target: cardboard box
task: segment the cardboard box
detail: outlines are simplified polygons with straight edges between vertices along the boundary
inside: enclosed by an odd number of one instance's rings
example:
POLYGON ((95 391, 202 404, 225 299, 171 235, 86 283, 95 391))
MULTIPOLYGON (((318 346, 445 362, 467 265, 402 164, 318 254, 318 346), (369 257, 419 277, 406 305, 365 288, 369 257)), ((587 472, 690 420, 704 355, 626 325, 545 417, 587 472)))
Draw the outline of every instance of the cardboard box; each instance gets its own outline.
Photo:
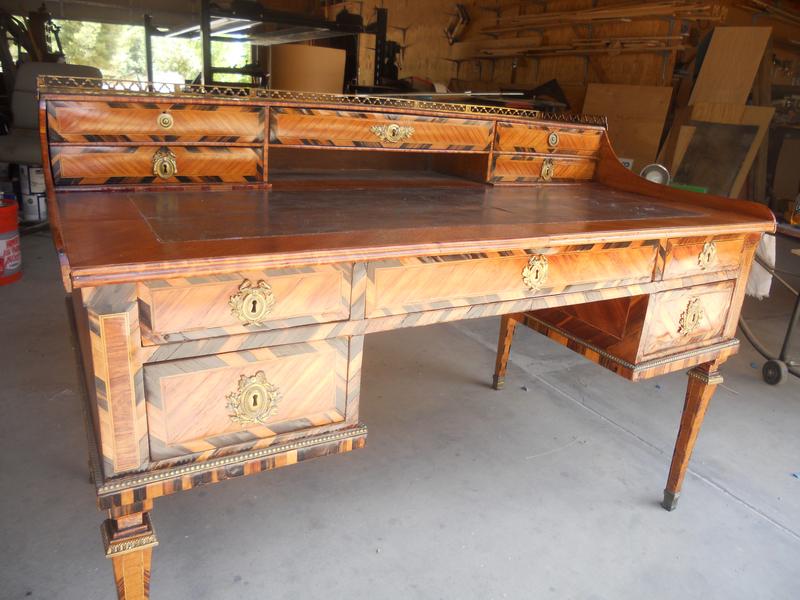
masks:
POLYGON ((342 94, 344 84, 344 71, 346 54, 345 50, 305 45, 284 44, 272 47, 271 66, 271 89, 277 89, 299 91, 342 94))

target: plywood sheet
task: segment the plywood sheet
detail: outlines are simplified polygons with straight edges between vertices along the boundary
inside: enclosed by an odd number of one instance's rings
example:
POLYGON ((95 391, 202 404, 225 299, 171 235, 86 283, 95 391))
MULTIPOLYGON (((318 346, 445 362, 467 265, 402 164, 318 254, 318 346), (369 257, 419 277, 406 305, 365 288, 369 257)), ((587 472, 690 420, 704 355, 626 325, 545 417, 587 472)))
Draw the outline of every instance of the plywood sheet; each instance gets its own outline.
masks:
POLYGON ((782 143, 775 170, 773 185, 773 193, 776 200, 791 199, 795 198, 800 191, 800 138, 786 138, 782 143))
POLYGON ((675 182, 706 187, 711 194, 723 196, 732 195, 731 191, 756 136, 759 127, 752 125, 736 125, 698 121, 691 121, 690 125, 695 131, 689 143, 682 161, 674 176, 675 182))
POLYGON ((672 94, 672 87, 604 84, 589 84, 583 108, 583 113, 604 115, 608 118, 610 140, 618 156, 633 159, 636 171, 655 160, 672 94))
POLYGON ((772 30, 770 27, 716 27, 689 101, 690 105, 705 102, 736 104, 745 104, 750 92, 772 30))

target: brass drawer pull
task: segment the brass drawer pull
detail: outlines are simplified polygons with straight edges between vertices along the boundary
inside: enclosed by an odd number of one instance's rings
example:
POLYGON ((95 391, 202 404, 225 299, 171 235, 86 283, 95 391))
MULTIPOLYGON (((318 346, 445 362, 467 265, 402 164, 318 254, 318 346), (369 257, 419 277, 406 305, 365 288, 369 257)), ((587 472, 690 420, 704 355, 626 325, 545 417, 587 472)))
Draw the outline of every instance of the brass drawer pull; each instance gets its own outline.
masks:
POLYGON ((403 126, 394 123, 387 125, 375 125, 369 130, 382 141, 392 143, 397 143, 410 138, 414 132, 414 128, 409 126, 403 126))
POLYGON ((157 121, 158 125, 163 129, 169 129, 173 126, 174 122, 173 118, 171 114, 167 112, 164 112, 158 115, 157 121))
POLYGON ((698 265, 700 269, 705 270, 716 260, 717 254, 715 242, 711 241, 705 243, 701 251, 698 256, 698 265))
POLYGON ((167 148, 161 148, 154 153, 153 160, 153 174, 162 179, 168 179, 174 177, 178 172, 176 159, 176 155, 172 151, 167 148))
POLYGON ((270 285, 261 279, 255 286, 247 279, 239 287, 239 291, 230 298, 229 303, 232 314, 238 318, 244 325, 261 325, 274 306, 276 301, 270 285))
POLYGON ((276 414, 281 396, 278 387, 268 381, 263 371, 259 371, 251 376, 242 375, 239 380, 237 390, 228 394, 225 398, 229 401, 226 406, 230 411, 229 417, 232 421, 244 426, 250 424, 263 424, 272 416, 276 414))
POLYGON ((538 254, 531 257, 522 272, 522 277, 524 285, 531 291, 537 291, 543 287, 547 280, 549 266, 547 256, 538 254))
POLYGON ((556 149, 559 144, 560 139, 558 132, 551 132, 547 138, 547 142, 549 150, 552 151, 556 149))
POLYGON ((551 181, 554 173, 554 164, 553 159, 549 158, 545 158, 543 161, 540 175, 542 180, 547 182, 551 181))
POLYGON ((704 317, 704 312, 699 300, 696 296, 689 299, 686 307, 680 316, 679 321, 678 333, 684 336, 689 335, 697 329, 704 317))

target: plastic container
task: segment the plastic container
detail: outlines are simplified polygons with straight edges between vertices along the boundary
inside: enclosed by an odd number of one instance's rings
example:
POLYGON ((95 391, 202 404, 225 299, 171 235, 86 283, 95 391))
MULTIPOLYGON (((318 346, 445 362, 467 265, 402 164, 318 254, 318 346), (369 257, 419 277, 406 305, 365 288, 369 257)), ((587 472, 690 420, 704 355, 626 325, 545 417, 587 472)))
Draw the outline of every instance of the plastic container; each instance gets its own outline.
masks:
POLYGON ((5 285, 20 279, 22 275, 20 241, 18 227, 18 207, 16 199, 13 195, 4 195, 0 200, 0 285, 5 285))

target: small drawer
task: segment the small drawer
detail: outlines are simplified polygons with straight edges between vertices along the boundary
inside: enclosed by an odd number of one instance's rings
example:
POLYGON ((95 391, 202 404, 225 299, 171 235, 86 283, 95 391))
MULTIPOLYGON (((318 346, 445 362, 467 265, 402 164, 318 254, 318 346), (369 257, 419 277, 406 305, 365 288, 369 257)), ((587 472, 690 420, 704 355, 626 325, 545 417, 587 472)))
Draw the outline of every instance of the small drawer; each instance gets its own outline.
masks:
POLYGON ((366 316, 373 317, 509 300, 574 291, 648 282, 652 281, 658 244, 654 241, 644 245, 588 251, 547 250, 543 253, 499 253, 492 257, 480 258, 464 255, 379 261, 368 263, 367 301, 366 316))
POLYGON ((559 156, 500 154, 494 156, 490 182, 495 184, 514 183, 525 183, 559 181, 566 182, 588 180, 593 178, 595 167, 595 160, 586 158, 575 158, 559 156))
POLYGON ((568 128, 551 125, 539 125, 497 122, 497 138, 495 150, 499 152, 550 153, 585 156, 596 156, 599 149, 602 131, 592 129, 568 128))
POLYGON ((149 364, 144 365, 144 389, 151 460, 158 461, 250 442, 300 430, 343 422, 346 418, 348 343, 344 338, 327 340, 149 364))
POLYGON ((49 101, 47 105, 49 138, 51 142, 95 143, 112 142, 160 141, 246 143, 263 143, 265 132, 265 108, 256 106, 232 106, 208 104, 144 103, 89 101, 71 101, 49 101))
POLYGON ((261 147, 215 146, 51 146, 51 163, 55 186, 92 185, 172 184, 202 183, 254 183, 263 181, 263 151, 261 147))
POLYGON ((149 344, 198 339, 349 319, 352 265, 342 265, 321 265, 291 269, 275 269, 184 279, 148 281, 139 284, 139 304, 143 343, 149 344))
POLYGON ((740 238, 693 238, 671 239, 667 241, 663 275, 664 279, 674 278, 728 270, 735 270, 739 268, 742 255, 744 239, 740 238))
POLYGON ((736 281, 731 280, 722 282, 657 293, 650 298, 640 349, 640 359, 650 359, 669 354, 690 350, 694 348, 722 341, 734 287, 736 281))
POLYGON ((442 119, 425 116, 414 116, 378 113, 324 110, 307 108, 292 108, 272 107, 270 111, 270 144, 309 147, 354 147, 399 149, 423 151, 459 151, 486 152, 490 150, 493 128, 492 121, 465 119, 442 119))

